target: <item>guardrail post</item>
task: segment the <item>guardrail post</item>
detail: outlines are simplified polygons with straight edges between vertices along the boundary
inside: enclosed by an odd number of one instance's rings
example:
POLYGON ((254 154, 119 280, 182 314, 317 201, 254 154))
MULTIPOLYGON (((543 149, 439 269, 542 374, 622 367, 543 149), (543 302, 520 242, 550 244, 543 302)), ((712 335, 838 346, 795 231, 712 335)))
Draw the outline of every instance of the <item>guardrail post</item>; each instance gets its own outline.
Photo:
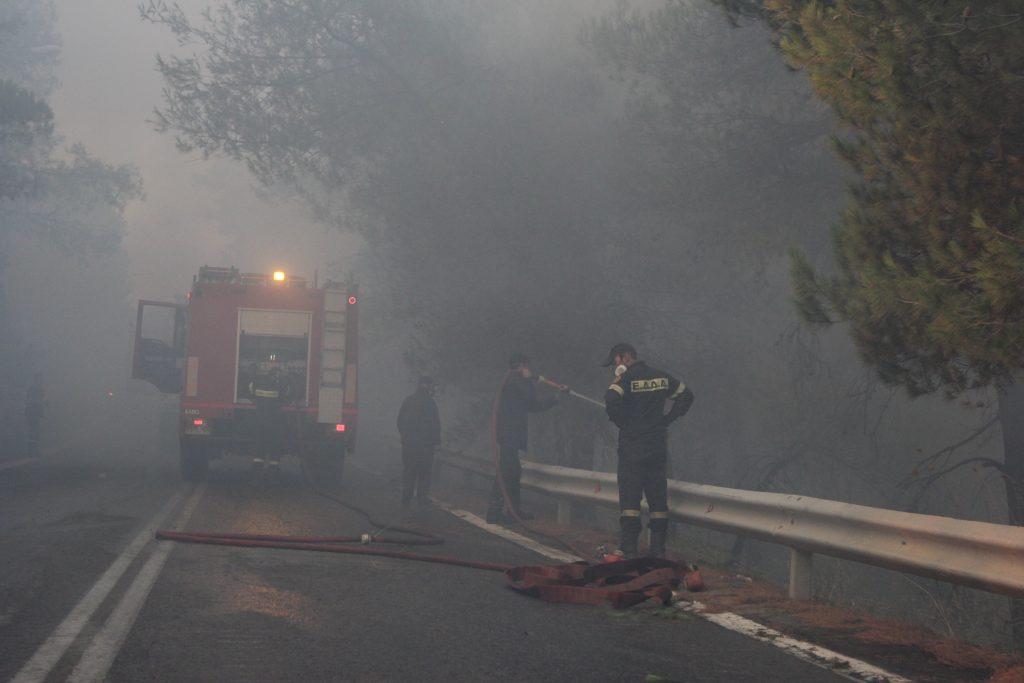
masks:
POLYGON ((571 526, 571 502, 566 500, 557 500, 557 523, 562 526, 571 526))
POLYGON ((811 599, 812 569, 812 563, 813 553, 795 548, 790 548, 789 595, 791 599, 807 600, 811 599))

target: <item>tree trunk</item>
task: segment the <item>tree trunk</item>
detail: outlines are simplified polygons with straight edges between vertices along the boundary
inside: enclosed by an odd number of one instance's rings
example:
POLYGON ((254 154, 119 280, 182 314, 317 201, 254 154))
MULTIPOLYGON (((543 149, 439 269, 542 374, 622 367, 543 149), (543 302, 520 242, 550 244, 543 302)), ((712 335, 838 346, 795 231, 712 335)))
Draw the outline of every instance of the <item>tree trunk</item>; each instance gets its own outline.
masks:
MULTIPOLYGON (((999 396, 999 414, 1003 436, 1005 473, 1004 480, 1006 493, 1009 525, 1024 526, 1024 384, 1020 382, 1009 387, 999 396)), ((1010 599, 1011 630, 1014 647, 1018 650, 1024 650, 1024 599, 1010 599)))

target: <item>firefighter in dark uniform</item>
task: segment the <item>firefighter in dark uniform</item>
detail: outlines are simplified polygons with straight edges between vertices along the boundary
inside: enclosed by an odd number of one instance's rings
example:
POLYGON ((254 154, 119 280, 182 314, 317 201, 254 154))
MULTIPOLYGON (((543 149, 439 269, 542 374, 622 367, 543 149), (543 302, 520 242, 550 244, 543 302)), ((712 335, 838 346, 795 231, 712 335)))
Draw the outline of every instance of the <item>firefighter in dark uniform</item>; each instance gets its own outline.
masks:
POLYGON ((289 400, 289 386, 275 359, 271 358, 263 367, 257 367, 249 386, 250 392, 256 408, 256 416, 258 421, 257 432, 259 438, 258 451, 260 455, 255 458, 254 463, 261 466, 264 462, 276 467, 282 454, 284 437, 286 427, 284 414, 281 408, 289 400))
POLYGON ((503 512, 505 502, 501 487, 503 481, 511 505, 521 520, 533 519, 533 515, 521 510, 521 494, 520 489, 521 467, 519 451, 526 451, 528 443, 528 413, 544 412, 558 403, 557 396, 539 399, 536 394, 536 380, 529 366, 529 358, 522 353, 513 353, 509 361, 509 374, 500 393, 496 427, 496 437, 499 455, 500 481, 497 477, 492 488, 491 501, 486 517, 488 523, 497 523, 509 520, 503 512))
POLYGON ((649 554, 654 557, 664 557, 668 519, 667 496, 667 426, 688 411, 694 400, 692 392, 679 380, 668 373, 651 367, 637 359, 636 348, 624 342, 612 347, 603 366, 615 366, 615 378, 605 394, 606 411, 610 419, 619 429, 618 456, 618 480, 620 511, 620 553, 627 557, 636 557, 638 537, 641 530, 641 500, 645 495, 650 513, 649 528, 651 533, 649 554), (664 408, 667 400, 674 402, 666 415, 664 408))
POLYGON ((403 401, 397 420, 397 426, 401 436, 403 469, 402 508, 406 509, 414 496, 418 505, 424 506, 428 500, 435 449, 440 444, 441 430, 438 408, 434 398, 436 384, 432 378, 425 376, 419 380, 417 390, 403 401))
POLYGON ((25 412, 27 431, 27 438, 28 456, 35 457, 40 454, 41 424, 46 405, 45 392, 41 373, 35 373, 26 393, 25 412))

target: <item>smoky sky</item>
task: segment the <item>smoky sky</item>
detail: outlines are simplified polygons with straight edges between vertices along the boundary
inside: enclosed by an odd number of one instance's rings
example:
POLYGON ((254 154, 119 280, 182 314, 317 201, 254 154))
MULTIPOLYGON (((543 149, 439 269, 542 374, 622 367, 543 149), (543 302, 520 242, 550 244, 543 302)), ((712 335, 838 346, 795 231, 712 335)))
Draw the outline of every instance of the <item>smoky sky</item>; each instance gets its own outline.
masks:
MULTIPOLYGON (((345 263, 358 248, 358 241, 313 224, 300 206, 276 199, 261 200, 243 166, 223 160, 205 160, 177 152, 172 135, 154 132, 151 122, 153 109, 160 104, 162 82, 154 67, 157 52, 169 53, 178 49, 168 31, 140 21, 135 0, 57 0, 58 28, 64 42, 58 73, 61 84, 51 100, 59 128, 68 140, 79 141, 108 162, 135 164, 144 179, 145 201, 132 203, 127 210, 124 246, 130 260, 132 292, 139 297, 166 298, 185 293, 196 268, 201 264, 234 265, 248 270, 265 271, 278 267, 310 277, 317 268, 322 274, 330 262, 345 263)), ((198 11, 209 2, 181 2, 186 9, 198 11)))

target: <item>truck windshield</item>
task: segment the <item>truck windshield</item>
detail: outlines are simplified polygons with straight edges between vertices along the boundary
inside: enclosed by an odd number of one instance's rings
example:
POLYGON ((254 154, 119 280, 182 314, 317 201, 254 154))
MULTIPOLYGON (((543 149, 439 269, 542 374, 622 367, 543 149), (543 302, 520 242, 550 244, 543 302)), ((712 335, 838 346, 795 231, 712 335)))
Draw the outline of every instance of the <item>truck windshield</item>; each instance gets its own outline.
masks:
POLYGON ((307 371, 309 347, 308 336, 297 337, 248 334, 243 332, 240 336, 239 343, 237 397, 240 401, 250 400, 252 396, 252 384, 259 373, 270 373, 275 367, 279 371, 287 403, 302 405, 307 404, 307 371))

